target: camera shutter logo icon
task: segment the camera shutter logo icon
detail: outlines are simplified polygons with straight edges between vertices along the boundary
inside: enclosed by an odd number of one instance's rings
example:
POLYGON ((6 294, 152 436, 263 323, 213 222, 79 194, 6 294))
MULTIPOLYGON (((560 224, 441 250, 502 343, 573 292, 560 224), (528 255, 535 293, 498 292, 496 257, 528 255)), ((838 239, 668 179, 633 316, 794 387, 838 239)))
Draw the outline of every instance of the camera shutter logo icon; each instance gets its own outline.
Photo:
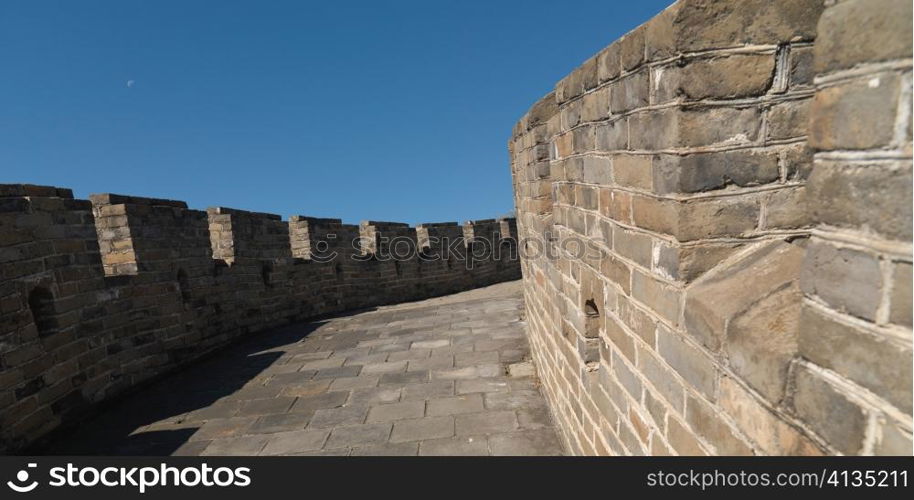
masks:
POLYGON ((29 479, 29 473, 27 469, 38 468, 36 463, 28 463, 26 469, 20 470, 16 475, 16 481, 7 481, 8 487, 16 492, 23 493, 29 492, 35 489, 38 485, 38 481, 33 481, 30 483, 26 483, 29 479))

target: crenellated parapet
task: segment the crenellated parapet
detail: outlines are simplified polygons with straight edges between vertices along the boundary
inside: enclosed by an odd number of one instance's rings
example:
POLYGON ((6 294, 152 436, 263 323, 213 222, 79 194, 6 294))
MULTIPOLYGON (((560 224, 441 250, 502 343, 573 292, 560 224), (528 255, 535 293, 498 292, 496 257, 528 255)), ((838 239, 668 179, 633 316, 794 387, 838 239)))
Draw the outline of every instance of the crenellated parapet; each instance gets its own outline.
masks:
MULTIPOLYGON (((287 221, 276 215, 219 207, 196 211, 179 201, 110 194, 91 195, 90 201, 74 199, 70 189, 17 184, 0 187, 0 452, 16 451, 62 426, 79 421, 98 404, 238 338, 292 322, 352 309, 426 298, 520 277, 517 259, 494 266, 482 261, 470 266, 464 253, 444 262, 420 254, 417 228, 401 223, 367 221, 360 226, 336 220, 292 215, 287 221)), ((460 225, 420 225, 437 236, 462 232, 460 225)))

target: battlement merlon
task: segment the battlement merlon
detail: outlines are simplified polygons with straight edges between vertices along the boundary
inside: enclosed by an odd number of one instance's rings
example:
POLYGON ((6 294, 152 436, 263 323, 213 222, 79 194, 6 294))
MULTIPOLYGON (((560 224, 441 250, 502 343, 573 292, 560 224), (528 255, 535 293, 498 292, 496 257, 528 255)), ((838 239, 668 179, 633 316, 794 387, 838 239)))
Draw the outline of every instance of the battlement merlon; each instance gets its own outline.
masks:
POLYGON ((209 233, 214 258, 222 259, 231 265, 239 258, 267 260, 291 259, 293 256, 290 243, 290 226, 280 215, 221 207, 211 207, 207 209, 209 225, 209 233))

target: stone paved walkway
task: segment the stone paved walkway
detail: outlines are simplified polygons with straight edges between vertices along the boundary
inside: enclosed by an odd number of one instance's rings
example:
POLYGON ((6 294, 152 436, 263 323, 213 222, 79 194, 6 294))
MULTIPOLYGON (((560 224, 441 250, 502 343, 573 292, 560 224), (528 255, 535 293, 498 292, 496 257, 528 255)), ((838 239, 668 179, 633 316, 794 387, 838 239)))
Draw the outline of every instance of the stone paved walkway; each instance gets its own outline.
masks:
POLYGON ((510 282, 440 298, 398 305, 286 328, 250 339, 117 403, 43 452, 61 454, 212 455, 559 455, 562 450, 528 360, 529 351, 519 316, 523 304, 519 282, 510 282))

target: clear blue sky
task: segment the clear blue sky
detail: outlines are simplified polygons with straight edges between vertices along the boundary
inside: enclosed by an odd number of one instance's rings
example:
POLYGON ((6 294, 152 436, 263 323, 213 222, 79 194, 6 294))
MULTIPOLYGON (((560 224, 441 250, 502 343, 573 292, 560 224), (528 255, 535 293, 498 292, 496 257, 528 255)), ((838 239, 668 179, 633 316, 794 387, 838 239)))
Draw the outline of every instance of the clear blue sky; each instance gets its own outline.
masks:
POLYGON ((501 215, 513 209, 506 144, 515 121, 563 76, 601 48, 663 9, 673 0, 548 2, 536 0, 388 1, 81 1, 3 0, 0 13, 0 183, 23 182, 71 187, 79 198, 103 191, 183 200, 196 209, 217 205, 282 214, 399 221, 410 223, 484 218, 501 215))

